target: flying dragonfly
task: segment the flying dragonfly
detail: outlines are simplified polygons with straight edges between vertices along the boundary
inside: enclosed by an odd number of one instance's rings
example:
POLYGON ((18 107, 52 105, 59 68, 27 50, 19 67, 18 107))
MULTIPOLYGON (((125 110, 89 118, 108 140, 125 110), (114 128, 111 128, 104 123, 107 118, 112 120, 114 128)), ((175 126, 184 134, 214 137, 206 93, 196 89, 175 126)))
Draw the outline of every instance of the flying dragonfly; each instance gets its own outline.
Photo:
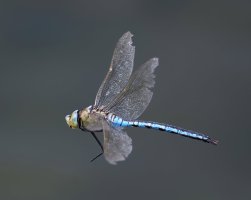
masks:
POLYGON ((71 114, 66 116, 65 119, 69 127, 75 129, 79 129, 83 131, 90 132, 99 145, 102 151, 101 153, 91 160, 92 161, 104 154, 105 159, 111 164, 115 164, 119 161, 125 160, 132 151, 132 140, 125 131, 124 128, 129 127, 134 127, 154 129, 167 133, 175 134, 199 140, 216 145, 219 141, 212 139, 206 135, 174 126, 168 124, 141 120, 137 120, 140 115, 142 114, 149 104, 153 95, 152 89, 155 83, 154 78, 155 78, 154 71, 159 63, 157 58, 152 58, 139 67, 137 70, 133 71, 135 48, 132 44, 132 35, 130 32, 126 32, 119 40, 115 48, 109 70, 97 93, 94 104, 81 110, 76 110, 71 114), (103 145, 96 135, 97 132, 103 132, 104 138, 103 145))

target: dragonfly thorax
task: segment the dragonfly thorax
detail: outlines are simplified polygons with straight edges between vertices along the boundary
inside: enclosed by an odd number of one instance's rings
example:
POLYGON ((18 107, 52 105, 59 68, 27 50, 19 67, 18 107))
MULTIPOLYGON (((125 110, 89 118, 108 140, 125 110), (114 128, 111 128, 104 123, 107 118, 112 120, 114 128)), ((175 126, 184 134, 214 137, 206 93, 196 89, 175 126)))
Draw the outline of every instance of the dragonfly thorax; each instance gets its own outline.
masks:
POLYGON ((98 111, 91 106, 88 107, 80 111, 79 112, 79 128, 83 130, 90 131, 102 131, 102 121, 105 117, 105 113, 103 112, 98 111))

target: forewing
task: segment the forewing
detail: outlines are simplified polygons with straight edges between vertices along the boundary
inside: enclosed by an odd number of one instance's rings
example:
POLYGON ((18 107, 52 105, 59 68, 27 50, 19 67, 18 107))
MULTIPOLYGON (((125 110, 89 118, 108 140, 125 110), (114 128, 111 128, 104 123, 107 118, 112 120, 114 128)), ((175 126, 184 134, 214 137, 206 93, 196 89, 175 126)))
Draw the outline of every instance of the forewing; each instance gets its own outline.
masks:
POLYGON ((132 140, 127 134, 127 133, 120 128, 118 127, 114 127, 104 120, 103 122, 104 142, 104 155, 107 161, 111 164, 116 164, 116 162, 125 160, 131 152, 132 150, 132 140))
POLYGON ((155 83, 154 78, 155 78, 154 71, 158 64, 158 58, 152 58, 144 64, 136 71, 134 72, 124 90, 118 95, 114 101, 107 105, 106 110, 115 114, 125 119, 129 120, 133 120, 139 117, 144 111, 147 107, 151 100, 153 93, 150 89, 153 88, 155 83))
POLYGON ((134 56, 135 52, 135 48, 132 44, 132 37, 133 35, 129 32, 127 32, 120 38, 118 42, 114 51, 111 64, 108 72, 97 93, 95 101, 95 105, 96 109, 97 107, 101 108, 108 104, 110 102, 120 93, 127 83, 131 75, 133 68, 134 56))

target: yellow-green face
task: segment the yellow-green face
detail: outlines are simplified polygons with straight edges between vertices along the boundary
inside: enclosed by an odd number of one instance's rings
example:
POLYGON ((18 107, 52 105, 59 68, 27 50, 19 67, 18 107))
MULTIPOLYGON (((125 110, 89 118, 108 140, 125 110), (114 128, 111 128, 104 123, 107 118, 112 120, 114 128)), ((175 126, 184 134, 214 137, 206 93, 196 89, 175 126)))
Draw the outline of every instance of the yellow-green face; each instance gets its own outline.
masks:
POLYGON ((74 129, 79 127, 78 122, 78 110, 75 110, 71 115, 67 115, 66 114, 65 119, 69 127, 74 129))

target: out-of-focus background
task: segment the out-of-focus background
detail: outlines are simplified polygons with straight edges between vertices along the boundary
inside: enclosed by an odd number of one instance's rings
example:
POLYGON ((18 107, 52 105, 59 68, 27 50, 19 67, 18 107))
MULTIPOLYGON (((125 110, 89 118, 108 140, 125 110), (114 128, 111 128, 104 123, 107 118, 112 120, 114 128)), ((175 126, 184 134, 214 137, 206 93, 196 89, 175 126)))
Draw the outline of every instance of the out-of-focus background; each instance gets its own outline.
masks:
POLYGON ((177 1, 173 0, 159 1, 120 0, 94 1, 76 0, 62 1, 50 0, 21 0, 0 2, 0 106, 1 110, 0 143, 0 200, 43 199, 51 200, 114 199, 200 199, 207 200, 251 199, 251 167, 250 150, 251 128, 250 123, 251 77, 251 1, 207 0, 177 1), (152 102, 140 119, 164 122, 205 133, 220 140, 220 145, 216 146, 151 130, 131 128, 126 131, 133 138, 134 150, 126 161, 114 166, 108 164, 103 157, 92 163, 88 162, 101 151, 89 134, 68 128, 63 117, 74 110, 88 106, 94 102, 95 95, 107 71, 115 45, 119 37, 129 29, 134 35, 133 40, 136 47, 136 67, 155 55, 160 58, 160 65, 156 71, 156 83, 152 102))

